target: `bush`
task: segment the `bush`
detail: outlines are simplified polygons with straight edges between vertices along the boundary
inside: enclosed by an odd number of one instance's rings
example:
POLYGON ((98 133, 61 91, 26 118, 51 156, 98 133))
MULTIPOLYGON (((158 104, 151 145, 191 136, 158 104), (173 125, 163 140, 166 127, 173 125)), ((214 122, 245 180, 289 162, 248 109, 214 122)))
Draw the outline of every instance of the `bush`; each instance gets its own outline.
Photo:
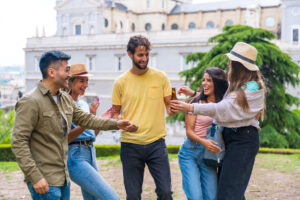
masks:
POLYGON ((286 138, 289 144, 289 148, 291 148, 300 149, 300 137, 297 132, 293 131, 291 131, 291 132, 287 134, 286 138))
POLYGON ((10 144, 11 142, 11 137, 14 121, 15 111, 13 110, 9 110, 9 111, 5 117, 5 111, 2 109, 0 109, 0 144, 10 144))
POLYGON ((96 157, 102 157, 109 156, 120 155, 120 145, 95 145, 96 151, 96 157))
POLYGON ((16 160, 14 155, 11 149, 11 145, 9 144, 1 144, 0 147, 0 161, 14 161, 16 160))
POLYGON ((279 134, 271 125, 268 125, 261 129, 260 133, 260 146, 264 147, 277 148, 288 148, 288 143, 284 136, 279 134))

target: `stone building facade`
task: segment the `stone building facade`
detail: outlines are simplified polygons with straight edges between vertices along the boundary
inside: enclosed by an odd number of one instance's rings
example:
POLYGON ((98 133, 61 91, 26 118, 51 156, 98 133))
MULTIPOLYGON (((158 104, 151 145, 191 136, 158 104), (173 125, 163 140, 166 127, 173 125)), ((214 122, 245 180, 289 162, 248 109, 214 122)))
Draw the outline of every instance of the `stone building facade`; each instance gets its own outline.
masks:
MULTIPOLYGON (((244 24, 269 30, 278 35, 279 39, 275 41, 280 48, 288 53, 300 65, 300 44, 299 40, 300 28, 300 0, 226 0, 222 2, 214 2, 194 4, 191 0, 117 0, 113 1, 103 0, 56 0, 57 20, 57 31, 55 35, 50 37, 36 37, 28 38, 25 49, 25 88, 26 92, 30 91, 41 78, 38 63, 43 52, 54 49, 63 51, 72 56, 70 63, 84 63, 94 75, 90 80, 89 87, 86 94, 89 101, 96 96, 100 97, 101 104, 99 113, 110 107, 113 82, 118 76, 131 67, 131 63, 126 51, 126 46, 130 37, 137 34, 141 34, 149 38, 153 46, 150 56, 149 66, 165 71, 173 86, 177 88, 185 83, 178 75, 179 72, 193 66, 185 64, 185 58, 190 52, 209 51, 212 45, 208 43, 208 38, 220 33, 224 25, 233 24, 244 24)), ((300 88, 290 88, 290 92, 294 95, 300 97, 300 88)), ((180 132, 184 134, 184 130, 178 131, 173 130, 168 132, 180 132)))

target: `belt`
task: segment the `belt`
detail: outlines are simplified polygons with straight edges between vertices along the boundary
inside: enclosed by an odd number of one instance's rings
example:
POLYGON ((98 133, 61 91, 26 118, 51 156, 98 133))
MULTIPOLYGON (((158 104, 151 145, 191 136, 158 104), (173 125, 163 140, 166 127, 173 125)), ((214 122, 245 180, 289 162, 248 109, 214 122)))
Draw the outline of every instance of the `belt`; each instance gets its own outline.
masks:
POLYGON ((251 125, 249 126, 234 128, 227 128, 230 129, 234 132, 237 132, 247 130, 249 132, 250 129, 254 129, 257 130, 257 128, 251 125))
POLYGON ((76 144, 88 146, 93 144, 93 141, 91 140, 87 141, 75 141, 68 144, 71 145, 76 144))

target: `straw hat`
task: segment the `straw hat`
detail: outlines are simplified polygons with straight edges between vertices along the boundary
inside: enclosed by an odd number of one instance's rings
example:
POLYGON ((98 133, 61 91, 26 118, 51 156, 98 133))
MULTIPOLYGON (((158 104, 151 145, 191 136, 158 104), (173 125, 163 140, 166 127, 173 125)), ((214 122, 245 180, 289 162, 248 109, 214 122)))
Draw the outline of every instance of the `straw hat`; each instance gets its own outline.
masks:
POLYGON ((243 64, 248 70, 253 71, 259 71, 259 69, 255 64, 256 59, 257 55, 257 52, 256 48, 246 43, 242 42, 237 42, 234 46, 230 53, 225 54, 230 60, 237 61, 243 64))
POLYGON ((74 64, 70 66, 70 76, 73 77, 89 77, 93 76, 92 74, 88 74, 88 72, 84 64, 74 64))

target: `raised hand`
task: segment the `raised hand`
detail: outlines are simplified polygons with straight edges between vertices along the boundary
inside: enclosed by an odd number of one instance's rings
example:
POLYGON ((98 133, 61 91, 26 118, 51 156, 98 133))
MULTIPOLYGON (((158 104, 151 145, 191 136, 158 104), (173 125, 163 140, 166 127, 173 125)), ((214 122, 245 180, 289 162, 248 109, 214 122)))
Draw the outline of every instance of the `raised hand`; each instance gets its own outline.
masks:
POLYGON ((192 96, 193 95, 195 91, 191 90, 188 86, 183 86, 181 87, 180 87, 177 93, 180 95, 183 94, 187 96, 192 96))
POLYGON ((106 110, 101 116, 103 118, 112 118, 112 108, 110 108, 106 110))
POLYGON ((204 145, 207 150, 213 153, 217 153, 221 151, 221 148, 217 146, 217 142, 214 141, 209 139, 206 139, 203 145, 204 145))
POLYGON ((44 194, 48 192, 49 192, 49 187, 48 183, 45 178, 42 178, 42 179, 38 181, 38 182, 33 185, 33 186, 35 190, 38 194, 44 194))
POLYGON ((90 113, 96 115, 97 110, 100 104, 99 103, 97 99, 96 99, 91 103, 90 108, 90 113))
POLYGON ((117 127, 120 129, 130 132, 136 132, 138 129, 138 127, 136 126, 131 122, 127 120, 118 120, 117 123, 117 127))

